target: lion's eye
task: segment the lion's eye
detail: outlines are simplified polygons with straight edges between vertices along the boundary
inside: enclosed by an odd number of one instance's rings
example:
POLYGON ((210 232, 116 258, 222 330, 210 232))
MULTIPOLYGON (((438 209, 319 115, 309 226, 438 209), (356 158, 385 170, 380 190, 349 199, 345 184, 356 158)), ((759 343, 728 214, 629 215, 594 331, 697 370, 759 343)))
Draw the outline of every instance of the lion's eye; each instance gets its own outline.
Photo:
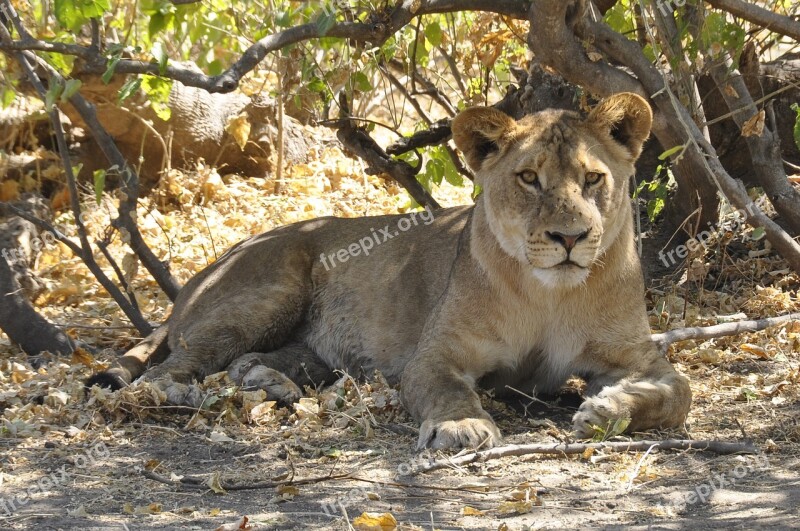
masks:
POLYGON ((595 185, 602 181, 605 176, 602 172, 588 172, 585 177, 585 183, 587 187, 595 185))
POLYGON ((531 186, 539 190, 540 186, 538 175, 535 171, 529 170, 525 170, 517 173, 517 177, 521 183, 527 186, 531 186))

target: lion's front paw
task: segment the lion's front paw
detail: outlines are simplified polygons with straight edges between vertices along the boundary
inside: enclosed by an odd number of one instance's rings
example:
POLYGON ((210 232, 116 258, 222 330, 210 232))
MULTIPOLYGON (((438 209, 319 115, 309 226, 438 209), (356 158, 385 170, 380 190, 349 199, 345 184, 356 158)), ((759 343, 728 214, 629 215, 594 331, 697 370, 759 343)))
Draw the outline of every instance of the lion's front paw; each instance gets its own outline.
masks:
POLYGON ((576 436, 581 437, 590 437, 595 434, 594 426, 598 426, 602 428, 607 428, 609 423, 613 423, 620 419, 629 418, 630 414, 618 401, 608 397, 601 397, 597 396, 586 399, 573 417, 573 430, 576 436))
POLYGON ((426 421, 421 425, 417 449, 431 448, 436 449, 461 448, 479 448, 483 449, 490 448, 500 443, 502 439, 500 432, 492 420, 485 418, 467 418, 459 420, 431 421, 426 421))

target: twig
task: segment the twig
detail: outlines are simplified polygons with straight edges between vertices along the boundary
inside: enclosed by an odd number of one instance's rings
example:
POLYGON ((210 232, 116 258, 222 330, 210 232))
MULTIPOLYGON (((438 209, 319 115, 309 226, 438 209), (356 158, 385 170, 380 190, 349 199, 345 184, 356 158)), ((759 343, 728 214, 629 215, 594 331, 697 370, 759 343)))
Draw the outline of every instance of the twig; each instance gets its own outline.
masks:
POLYGON ((677 329, 651 335, 652 339, 662 350, 666 350, 667 346, 673 343, 691 339, 702 340, 760 331, 770 327, 793 321, 800 321, 800 313, 791 313, 785 315, 767 318, 726 323, 703 327, 690 327, 677 329))
MULTIPOLYGON (((127 300, 117 287, 104 273, 94 258, 86 229, 81 218, 81 210, 77 184, 68 153, 68 147, 58 109, 54 106, 48 113, 52 123, 59 151, 67 178, 71 208, 74 216, 79 238, 81 243, 79 256, 98 281, 114 299, 125 314, 142 334, 149 334, 153 329, 138 309, 127 300)), ((38 93, 40 98, 45 101, 47 91, 33 68, 36 59, 31 52, 21 52, 14 52, 15 58, 23 69, 27 77, 38 93)), ((6 42, 12 38, 6 26, 0 25, 0 41, 6 42)), ((22 34, 21 26, 14 12, 10 19, 17 25, 17 30, 22 34)), ((5 14, 13 13, 7 0, 3 4, 5 14)))
MULTIPOLYGON (((84 121, 111 165, 119 171, 122 178, 123 194, 119 204, 119 217, 111 223, 117 228, 125 230, 128 244, 168 297, 173 301, 181 287, 171 274, 166 264, 158 259, 143 239, 136 222, 136 211, 139 189, 139 181, 138 176, 125 159, 117 147, 113 139, 98 120, 95 106, 89 102, 77 91, 68 99, 84 121)), ((64 84, 64 78, 50 65, 29 51, 18 51, 22 58, 31 68, 35 65, 44 70, 56 82, 64 84)), ((30 37, 9 0, 2 0, 0 8, 12 22, 20 35, 25 39, 30 37)), ((5 28, 0 34, 0 43, 8 43, 11 39, 10 33, 5 28)), ((39 94, 44 100, 44 93, 39 94)))
POLYGON ((349 106, 342 93, 340 99, 341 118, 333 123, 338 127, 337 137, 345 148, 364 160, 368 164, 370 174, 387 173, 405 188, 418 204, 424 207, 429 206, 435 209, 441 209, 440 205, 416 179, 417 170, 405 161, 392 159, 369 135, 364 129, 355 127, 347 115, 349 106))
POLYGON ((800 22, 793 19, 787 16, 781 15, 764 8, 752 2, 746 2, 742 0, 706 0, 706 2, 714 7, 722 10, 776 33, 790 37, 796 40, 800 41, 800 22))
POLYGON ((430 471, 457 466, 461 466, 475 462, 483 462, 504 457, 540 454, 557 455, 568 455, 581 454, 590 449, 614 452, 631 452, 648 451, 651 447, 656 450, 693 450, 706 451, 722 454, 753 454, 758 453, 758 449, 750 442, 740 442, 691 440, 670 439, 662 441, 641 441, 619 442, 539 444, 515 445, 508 445, 466 454, 458 457, 434 459, 411 471, 407 476, 411 476, 430 471))
MULTIPOLYGON (((294 479, 282 481, 271 481, 248 483, 232 483, 220 479, 219 486, 226 491, 234 491, 264 489, 270 489, 278 487, 291 485, 293 486, 320 483, 326 481, 333 480, 354 479, 350 473, 343 473, 300 479, 294 479)), ((207 478, 196 476, 184 476, 179 480, 172 480, 160 474, 146 469, 142 471, 142 475, 157 482, 174 486, 188 486, 194 488, 198 488, 207 489, 207 478)))
MULTIPOLYGON (((528 7, 528 1, 510 0, 430 0, 415 2, 407 0, 399 3, 386 22, 344 22, 333 25, 325 34, 321 34, 317 22, 296 26, 260 39, 244 52, 239 60, 220 75, 210 76, 194 70, 170 64, 163 68, 159 63, 122 59, 115 64, 114 72, 122 74, 151 74, 175 80, 185 85, 204 89, 212 93, 226 93, 235 90, 244 76, 255 68, 269 53, 303 41, 325 37, 331 37, 371 43, 378 47, 417 16, 428 14, 444 13, 460 11, 483 11, 496 13, 516 18, 525 18, 528 7)), ((9 51, 20 50, 33 50, 59 53, 81 57, 86 62, 73 74, 103 74, 108 66, 106 57, 89 47, 35 39, 27 33, 20 32, 21 40, 0 43, 0 49, 9 51)))

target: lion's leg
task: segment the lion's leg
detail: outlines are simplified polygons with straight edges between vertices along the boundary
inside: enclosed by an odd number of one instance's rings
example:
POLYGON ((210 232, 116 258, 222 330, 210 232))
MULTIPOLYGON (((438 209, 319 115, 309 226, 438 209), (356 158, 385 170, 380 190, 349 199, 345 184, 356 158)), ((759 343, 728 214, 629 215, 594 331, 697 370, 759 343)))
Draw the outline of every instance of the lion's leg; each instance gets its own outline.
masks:
POLYGON ((245 354, 234 361, 227 369, 232 380, 245 388, 266 390, 268 398, 288 404, 296 402, 302 394, 302 389, 304 385, 317 386, 335 381, 335 373, 307 346, 300 343, 293 343, 274 351, 266 353, 254 352, 245 354))
POLYGON ((652 346, 647 346, 635 359, 632 353, 630 369, 609 367, 591 372, 596 375, 588 379, 587 398, 573 418, 574 431, 581 436, 589 436, 593 434, 592 426, 607 427, 609 423, 621 418, 630 418, 629 431, 656 428, 667 428, 680 426, 684 421, 691 405, 691 392, 687 378, 677 372, 671 364, 652 346))
POLYGON ((404 370, 401 381, 401 388, 403 401, 409 411, 421 424, 418 442, 418 449, 429 447, 438 449, 447 448, 489 448, 501 442, 500 432, 489 415, 481 406, 480 399, 467 375, 457 370, 457 365, 450 360, 428 354, 424 356, 418 355, 408 363, 404 370))
POLYGON ((286 283, 259 289, 246 293, 236 293, 214 305, 210 303, 195 307, 183 313, 178 321, 172 317, 170 321, 169 342, 171 354, 162 364, 150 368, 142 375, 141 380, 152 382, 165 381, 187 384, 194 380, 202 381, 207 375, 224 370, 232 361, 246 353, 257 351, 267 352, 283 347, 301 323, 308 303, 308 290, 298 282, 297 285, 286 283))

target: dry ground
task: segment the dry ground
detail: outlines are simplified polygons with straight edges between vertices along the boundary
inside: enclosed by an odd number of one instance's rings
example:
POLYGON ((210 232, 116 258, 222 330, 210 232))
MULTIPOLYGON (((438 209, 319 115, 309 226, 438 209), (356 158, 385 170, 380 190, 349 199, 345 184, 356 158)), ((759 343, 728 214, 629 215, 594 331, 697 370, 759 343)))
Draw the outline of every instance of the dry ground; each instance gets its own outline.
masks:
MULTIPOLYGON (((81 380, 137 339, 81 264, 60 246, 46 249, 36 268, 49 287, 36 303, 41 312, 99 351, 83 352, 69 360, 51 360, 37 371, 4 336, 0 336, 0 506, 0 529, 214 529, 226 523, 232 529, 346 529, 365 525, 361 513, 388 513, 405 529, 521 529, 589 527, 679 529, 799 527, 800 481, 800 324, 794 323, 756 334, 674 346, 669 357, 691 379, 695 400, 684 432, 637 434, 633 438, 691 437, 698 439, 752 440, 762 452, 756 456, 722 456, 694 451, 509 458, 410 476, 399 475, 424 459, 413 452, 416 428, 399 405, 397 392, 379 380, 359 384, 344 377, 334 388, 315 391, 292 410, 278 409, 262 395, 237 391, 219 374, 202 384, 209 397, 201 411, 177 411, 159 406, 162 396, 146 386, 113 394, 98 389, 85 398, 81 380), (301 482, 289 487, 264 484, 292 479, 301 482), (199 480, 199 484, 178 484, 179 478, 199 480)), ((376 178, 363 176, 362 168, 330 146, 316 158, 324 161, 293 168, 280 194, 271 194, 274 183, 218 174, 208 167, 188 174, 173 171, 156 194, 141 204, 140 223, 151 242, 183 281, 240 238, 285 223, 325 214, 352 216, 397 211, 408 207, 404 193, 376 178)), ((724 316, 742 312, 750 318, 797 311, 798 278, 767 252, 759 234, 732 229, 727 250, 711 246, 709 255, 671 277, 654 283, 648 293, 653 330, 716 322, 724 316)), ((523 398, 502 404, 487 396, 486 403, 511 443, 568 441, 569 420, 579 400, 571 390, 542 404, 523 398)), ((113 251, 135 286, 143 310, 152 321, 162 320, 169 306, 119 244, 113 251)), ((102 231, 113 197, 106 196, 98 208, 87 194, 93 231, 102 231)), ((453 203, 469 201, 469 191, 441 191, 453 203)), ((60 213, 56 221, 67 226, 71 215, 60 213)))

